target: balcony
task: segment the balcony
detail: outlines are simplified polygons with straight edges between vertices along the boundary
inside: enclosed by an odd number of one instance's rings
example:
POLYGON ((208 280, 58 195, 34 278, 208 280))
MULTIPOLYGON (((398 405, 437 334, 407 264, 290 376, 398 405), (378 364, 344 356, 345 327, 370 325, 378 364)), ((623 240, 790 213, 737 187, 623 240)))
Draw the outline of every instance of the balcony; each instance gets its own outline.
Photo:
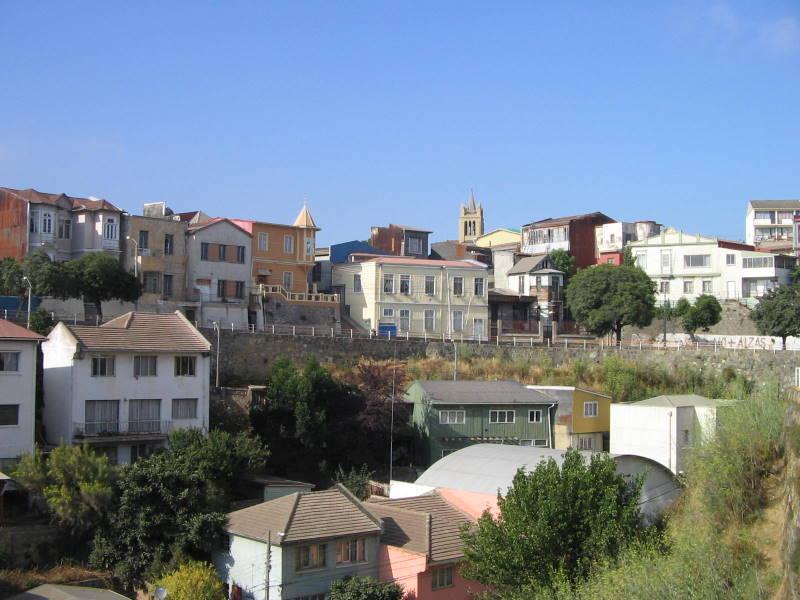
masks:
POLYGON ((286 290, 282 285, 258 284, 258 287, 262 296, 278 296, 289 302, 299 302, 319 304, 337 305, 340 297, 336 294, 328 294, 308 292, 293 292, 286 290))
POLYGON ((172 421, 150 420, 116 421, 98 421, 83 423, 73 422, 74 437, 81 438, 90 443, 95 442, 107 441, 111 439, 122 441, 126 439, 156 439, 165 438, 172 429, 172 421))

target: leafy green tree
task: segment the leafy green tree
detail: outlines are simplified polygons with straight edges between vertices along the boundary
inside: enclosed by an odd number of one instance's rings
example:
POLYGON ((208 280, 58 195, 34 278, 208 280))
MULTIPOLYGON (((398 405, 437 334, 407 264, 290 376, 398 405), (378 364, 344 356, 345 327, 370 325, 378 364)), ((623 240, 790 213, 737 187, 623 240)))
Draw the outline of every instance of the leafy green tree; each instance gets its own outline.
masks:
POLYGON ((563 272, 566 281, 568 279, 576 272, 576 262, 575 257, 571 255, 566 251, 562 249, 556 249, 549 252, 549 257, 555 269, 563 272))
POLYGON ((570 281, 565 291, 567 305, 573 317, 591 333, 600 337, 612 331, 618 344, 621 339, 623 326, 632 325, 643 327, 649 325, 652 321, 655 309, 655 285, 645 272, 636 267, 600 265, 595 267, 579 271, 570 281))
POLYGON ((672 315, 676 317, 682 317, 689 312, 692 306, 690 302, 685 297, 681 297, 677 302, 675 306, 672 311, 672 315))
POLYGON ((368 576, 352 576, 337 580, 332 583, 330 589, 330 600, 401 600, 404 594, 403 589, 400 585, 392 582, 380 582, 368 576))
POLYGON ((636 261, 633 252, 632 248, 629 246, 625 246, 623 250, 622 264, 623 266, 636 267, 636 261))
POLYGON ((27 292, 27 288, 22 279, 23 274, 21 265, 13 258, 7 257, 0 260, 0 295, 19 297, 24 296, 27 292))
POLYGON ((51 316, 47 311, 40 307, 32 311, 30 321, 30 329, 35 332, 45 336, 48 335, 54 326, 54 322, 51 316))
POLYGON ((476 526, 465 528, 462 534, 466 561, 461 572, 466 577, 491 586, 500 592, 530 586, 534 588, 550 588, 564 578, 574 581, 586 576, 595 562, 614 557, 642 532, 638 501, 642 480, 630 482, 617 472, 615 460, 606 454, 594 454, 588 463, 581 453, 572 449, 566 451, 561 468, 553 458, 539 464, 533 472, 518 471, 506 496, 498 496, 499 516, 495 519, 487 510, 479 519, 476 526))
POLYGON ((369 497, 369 482, 375 472, 369 470, 367 465, 363 464, 358 470, 354 466, 347 473, 340 465, 335 474, 335 480, 343 485, 358 498, 363 501, 369 497))
POLYGON ((762 335, 776 336, 781 338, 784 350, 786 346, 786 339, 791 336, 800 336, 800 284, 784 285, 769 291, 759 302, 751 313, 751 318, 762 335))
POLYGON ((74 297, 74 282, 70 281, 68 276, 62 264, 53 262, 45 252, 40 250, 25 257, 22 266, 23 275, 28 278, 31 283, 34 294, 41 296, 52 296, 62 298, 74 297))
POLYGON ((22 456, 13 474, 14 479, 34 495, 43 499, 54 520, 60 525, 69 529, 72 534, 79 536, 91 533, 106 515, 113 504, 113 490, 111 479, 111 470, 106 456, 96 454, 88 446, 68 445, 62 444, 46 456, 38 447, 33 453, 22 456))
POLYGON ((123 269, 118 260, 103 252, 86 253, 80 258, 66 262, 63 267, 68 274, 67 280, 75 283, 69 293, 82 297, 86 301, 94 304, 98 314, 102 317, 102 302, 114 299, 131 302, 138 300, 142 292, 141 282, 132 274, 123 269))
POLYGON ((722 307, 715 297, 708 295, 702 295, 697 298, 694 304, 683 310, 682 315, 682 323, 685 331, 693 337, 696 331, 699 329, 707 331, 721 320, 722 307))
POLYGON ((119 504, 94 540, 90 562, 95 567, 114 570, 114 575, 127 585, 139 584, 189 559, 207 559, 211 551, 221 540, 222 527, 230 504, 232 485, 244 472, 261 468, 269 453, 261 442, 242 433, 236 435, 214 430, 206 438, 198 430, 179 430, 171 434, 167 448, 120 470, 115 489, 119 504))
POLYGON ((226 596, 222 582, 219 578, 215 568, 210 563, 198 561, 191 561, 181 565, 175 570, 164 576, 156 582, 156 586, 165 589, 170 600, 225 600, 226 596))

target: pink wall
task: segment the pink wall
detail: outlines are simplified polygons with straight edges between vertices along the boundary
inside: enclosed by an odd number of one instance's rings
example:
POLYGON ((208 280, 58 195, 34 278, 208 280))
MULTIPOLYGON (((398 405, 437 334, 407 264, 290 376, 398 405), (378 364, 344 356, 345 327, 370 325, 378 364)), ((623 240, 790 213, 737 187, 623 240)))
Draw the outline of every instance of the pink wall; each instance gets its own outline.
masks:
POLYGON ((463 512, 477 519, 488 509, 495 518, 499 513, 496 495, 465 491, 446 488, 437 488, 437 492, 448 502, 463 512))
POLYGON ((379 564, 379 581, 393 581, 403 586, 406 593, 406 597, 410 599, 415 598, 418 590, 418 575, 426 570, 426 556, 406 551, 399 548, 381 543, 378 556, 379 564))
POLYGON ((431 589, 431 568, 420 575, 417 595, 415 600, 471 600, 475 594, 488 590, 487 587, 473 581, 467 580, 461 577, 460 571, 460 567, 456 565, 453 582, 453 586, 436 590, 431 589))

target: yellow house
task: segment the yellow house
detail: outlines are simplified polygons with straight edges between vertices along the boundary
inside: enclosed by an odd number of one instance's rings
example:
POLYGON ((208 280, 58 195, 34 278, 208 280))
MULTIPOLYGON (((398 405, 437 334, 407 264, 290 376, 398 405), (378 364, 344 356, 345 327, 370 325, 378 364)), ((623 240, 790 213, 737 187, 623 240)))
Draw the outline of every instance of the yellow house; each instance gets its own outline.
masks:
POLYGON ((521 243, 521 233, 519 229, 502 228, 498 228, 479 237, 475 240, 474 245, 479 247, 488 248, 504 244, 521 243))
POLYGON ((581 450, 609 451, 610 407, 612 400, 610 396, 601 393, 572 386, 545 386, 529 385, 528 388, 539 390, 552 397, 557 405, 555 414, 554 433, 554 448, 559 449, 575 448, 581 450))

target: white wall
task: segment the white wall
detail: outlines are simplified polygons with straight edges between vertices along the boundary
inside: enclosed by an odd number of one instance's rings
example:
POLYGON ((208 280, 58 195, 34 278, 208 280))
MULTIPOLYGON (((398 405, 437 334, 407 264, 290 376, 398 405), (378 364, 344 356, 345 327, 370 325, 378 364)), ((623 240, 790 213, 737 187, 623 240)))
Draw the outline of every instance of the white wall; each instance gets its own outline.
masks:
POLYGON ((610 454, 630 454, 649 458, 676 472, 676 465, 675 450, 676 449, 674 407, 662 407, 642 406, 612 403, 610 417, 610 454))
POLYGON ((0 340, 0 352, 19 352, 19 371, 0 371, 0 405, 19 404, 17 425, 0 426, 0 468, 6 462, 17 458, 20 454, 33 452, 34 446, 35 402, 36 386, 36 341, 26 341, 0 340))
MULTIPOLYGON (((230 552, 213 552, 212 560, 222 580, 229 585, 237 585, 243 589, 243 597, 255 600, 262 600, 266 599, 265 588, 265 576, 267 556, 267 544, 237 536, 231 536, 230 552)), ((279 546, 273 545, 270 557, 270 598, 281 598, 280 587, 283 567, 281 550, 279 546)))

